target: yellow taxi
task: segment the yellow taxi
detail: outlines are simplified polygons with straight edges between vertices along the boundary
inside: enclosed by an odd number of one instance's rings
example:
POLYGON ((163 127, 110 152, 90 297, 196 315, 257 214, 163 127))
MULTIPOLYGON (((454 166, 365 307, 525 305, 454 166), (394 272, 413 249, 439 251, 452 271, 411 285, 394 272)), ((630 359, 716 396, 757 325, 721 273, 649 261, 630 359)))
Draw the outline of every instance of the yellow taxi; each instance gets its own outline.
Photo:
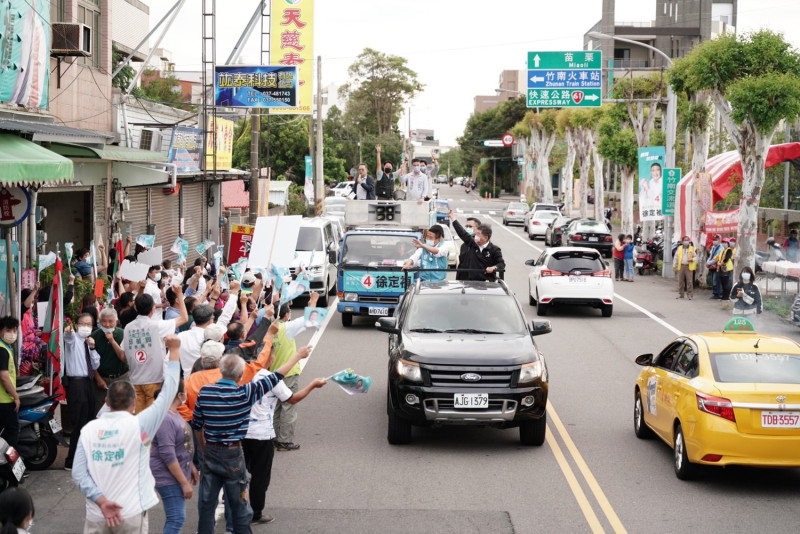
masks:
POLYGON ((636 363, 645 367, 638 376, 635 387, 634 428, 636 436, 643 439, 656 435, 674 448, 674 469, 678 479, 689 479, 696 475, 700 464, 717 466, 738 465, 773 467, 800 467, 800 344, 788 338, 758 334, 747 319, 739 317, 730 320, 723 331, 679 336, 658 354, 643 354, 636 358, 636 363))

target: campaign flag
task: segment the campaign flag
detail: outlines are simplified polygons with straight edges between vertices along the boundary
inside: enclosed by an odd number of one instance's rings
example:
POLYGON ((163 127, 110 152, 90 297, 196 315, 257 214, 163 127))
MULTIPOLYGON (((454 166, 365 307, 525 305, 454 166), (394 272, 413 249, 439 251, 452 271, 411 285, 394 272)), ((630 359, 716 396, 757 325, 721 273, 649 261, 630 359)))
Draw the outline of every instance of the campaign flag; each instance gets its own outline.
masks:
POLYGON ((153 247, 155 242, 155 235, 141 234, 136 239, 136 244, 140 245, 148 249, 153 247))
POLYGON ((327 378, 337 383, 344 391, 350 395, 354 395, 360 393, 367 393, 371 385, 372 380, 371 377, 359 375, 355 373, 353 369, 347 368, 327 378))
POLYGON ((116 256, 112 269, 112 287, 113 285, 113 279, 117 274, 123 260, 124 251, 124 247, 123 243, 120 238, 115 244, 116 256))
POLYGON ((285 279, 289 274, 289 270, 284 267, 278 267, 273 264, 270 267, 269 276, 273 283, 273 291, 279 291, 283 285, 285 279))
POLYGON ((241 258, 238 262, 231 266, 231 269, 237 281, 241 281, 247 266, 247 258, 241 258))
POLYGON ((51 252, 46 255, 39 255, 38 264, 38 271, 39 273, 51 265, 54 265, 56 262, 56 256, 55 252, 51 252))
POLYGON ((70 242, 66 242, 68 243, 65 243, 65 249, 67 260, 67 265, 71 265, 71 261, 73 256, 73 250, 74 244, 70 242))
POLYGON ((306 328, 312 328, 319 329, 322 324, 325 320, 329 311, 327 308, 311 307, 306 307, 304 311, 304 324, 306 328))
POLYGON ((65 395, 60 383, 60 378, 61 339, 63 331, 62 318, 62 290, 61 273, 63 268, 60 259, 56 258, 55 263, 55 273, 50 294, 46 321, 42 333, 42 339, 47 345, 47 359, 50 370, 50 394, 58 396, 59 400, 65 400, 65 395))
POLYGON ((310 277, 308 271, 303 271, 298 274, 296 279, 286 284, 284 284, 282 289, 279 304, 281 305, 291 301, 298 297, 302 296, 305 293, 310 291, 310 277))
POLYGON ((200 244, 195 247, 195 251, 199 254, 201 255, 206 252, 209 248, 215 244, 213 241, 209 240, 203 240, 200 244))

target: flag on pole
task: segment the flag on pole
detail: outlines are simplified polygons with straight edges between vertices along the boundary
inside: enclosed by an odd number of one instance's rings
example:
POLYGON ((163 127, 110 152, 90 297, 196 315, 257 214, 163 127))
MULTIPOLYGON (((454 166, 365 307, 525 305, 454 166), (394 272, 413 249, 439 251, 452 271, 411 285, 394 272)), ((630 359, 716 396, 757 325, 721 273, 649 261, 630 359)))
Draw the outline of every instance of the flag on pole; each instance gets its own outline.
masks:
POLYGON ((58 395, 59 400, 66 400, 60 381, 60 373, 61 343, 63 330, 62 319, 62 288, 61 275, 63 267, 60 258, 55 259, 55 274, 50 294, 47 316, 42 334, 42 339, 47 345, 47 360, 50 371, 50 395, 58 395))

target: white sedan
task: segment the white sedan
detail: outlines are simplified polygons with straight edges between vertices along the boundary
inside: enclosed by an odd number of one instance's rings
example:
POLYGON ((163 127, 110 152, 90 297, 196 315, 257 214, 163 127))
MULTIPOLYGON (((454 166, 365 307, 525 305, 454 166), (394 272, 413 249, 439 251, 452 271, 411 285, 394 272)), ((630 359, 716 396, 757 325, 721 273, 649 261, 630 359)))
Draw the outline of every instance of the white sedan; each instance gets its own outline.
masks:
POLYGON ((554 220, 560 216, 560 212, 547 210, 547 211, 542 210, 535 213, 528 218, 526 229, 529 239, 533 240, 537 238, 544 238, 548 227, 554 220))
POLYGON ((600 252, 594 249, 579 247, 558 247, 546 249, 536 260, 529 260, 524 263, 532 267, 529 274, 529 305, 537 307, 537 315, 546 316, 551 306, 558 305, 572 305, 589 306, 600 309, 603 317, 611 317, 613 309, 614 288, 611 273, 600 252))

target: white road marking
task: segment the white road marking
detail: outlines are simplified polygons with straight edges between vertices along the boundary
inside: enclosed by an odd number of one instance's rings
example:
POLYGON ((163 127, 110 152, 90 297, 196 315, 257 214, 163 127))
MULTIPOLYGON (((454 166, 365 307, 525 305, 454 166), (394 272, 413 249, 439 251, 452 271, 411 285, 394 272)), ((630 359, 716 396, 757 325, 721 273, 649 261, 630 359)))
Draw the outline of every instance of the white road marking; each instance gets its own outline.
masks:
POLYGON ((489 211, 489 213, 488 211, 489 215, 496 215, 496 212, 494 211, 489 211))
POLYGON ((480 214, 480 210, 473 210, 473 214, 480 214))
POLYGON ((464 213, 464 210, 461 208, 457 208, 456 211, 458 213, 464 213))
MULTIPOLYGON (((630 300, 623 297, 615 292, 614 297, 636 309, 665 328, 677 335, 682 335, 683 332, 660 318, 648 310, 630 300)), ((519 239, 540 253, 543 252, 543 248, 538 247, 507 227, 501 225, 500 227, 508 232, 515 237, 519 239)), ((498 222, 492 219, 493 222, 498 222)))

